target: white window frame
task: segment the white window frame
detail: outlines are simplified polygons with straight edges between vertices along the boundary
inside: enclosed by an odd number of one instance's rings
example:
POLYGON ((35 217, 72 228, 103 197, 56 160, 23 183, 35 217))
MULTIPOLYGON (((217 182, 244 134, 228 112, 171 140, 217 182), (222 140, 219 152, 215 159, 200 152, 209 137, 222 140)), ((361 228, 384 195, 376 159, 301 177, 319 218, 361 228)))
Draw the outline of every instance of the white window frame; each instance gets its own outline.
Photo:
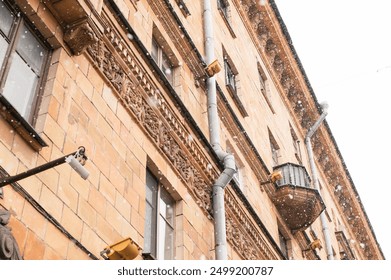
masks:
POLYGON ((152 193, 155 201, 149 201, 146 196, 146 205, 144 247, 143 256, 147 259, 170 260, 175 258, 175 200, 151 172, 147 170, 146 190, 155 188, 157 192, 152 193), (163 196, 169 199, 171 203, 170 210, 171 208, 171 221, 169 221, 165 215, 163 215, 161 208, 163 204, 163 196), (170 244, 167 251, 164 250, 165 241, 167 237, 163 231, 163 224, 169 228, 170 230, 168 234, 172 234, 170 240, 170 244), (149 205, 152 211, 150 217, 147 216, 147 209, 149 205), (151 228, 148 228, 147 219, 150 219, 151 228), (150 242, 147 245, 145 242, 150 242), (148 185, 149 183, 154 185, 148 185))
POLYGON ((151 55, 153 59, 156 63, 163 74, 172 85, 173 85, 174 81, 174 67, 168 56, 164 51, 157 40, 153 36, 152 41, 152 48, 151 55))

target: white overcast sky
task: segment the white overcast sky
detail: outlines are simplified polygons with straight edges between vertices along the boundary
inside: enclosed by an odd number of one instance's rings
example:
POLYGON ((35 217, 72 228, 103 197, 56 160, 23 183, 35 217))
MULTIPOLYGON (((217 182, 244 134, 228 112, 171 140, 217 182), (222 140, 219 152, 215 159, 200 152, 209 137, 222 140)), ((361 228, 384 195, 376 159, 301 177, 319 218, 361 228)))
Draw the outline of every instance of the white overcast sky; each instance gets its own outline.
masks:
POLYGON ((369 1, 357 0, 324 1, 308 0, 274 0, 286 25, 296 50, 319 102, 327 101, 329 105, 329 112, 327 120, 359 194, 385 257, 391 258, 391 244, 389 235, 391 206, 391 180, 387 180, 391 172, 391 132, 390 126, 391 64, 391 0, 373 0, 369 1))

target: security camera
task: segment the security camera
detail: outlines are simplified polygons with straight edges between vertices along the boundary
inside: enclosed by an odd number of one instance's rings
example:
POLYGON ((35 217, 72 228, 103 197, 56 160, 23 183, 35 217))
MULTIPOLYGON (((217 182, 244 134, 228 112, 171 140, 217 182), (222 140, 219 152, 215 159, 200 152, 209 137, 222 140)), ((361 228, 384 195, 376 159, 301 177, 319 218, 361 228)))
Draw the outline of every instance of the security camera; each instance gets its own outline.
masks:
POLYGON ((65 161, 83 178, 85 180, 87 179, 89 175, 89 171, 83 167, 83 166, 73 155, 69 155, 71 156, 66 157, 65 161))

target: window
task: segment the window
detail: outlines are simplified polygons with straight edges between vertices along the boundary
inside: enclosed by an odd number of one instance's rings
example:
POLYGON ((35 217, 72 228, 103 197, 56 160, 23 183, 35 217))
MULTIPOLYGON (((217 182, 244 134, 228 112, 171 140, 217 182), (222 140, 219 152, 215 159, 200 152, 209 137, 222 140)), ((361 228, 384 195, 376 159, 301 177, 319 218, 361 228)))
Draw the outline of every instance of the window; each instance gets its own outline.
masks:
POLYGON ((171 84, 173 84, 173 72, 174 68, 167 55, 164 51, 163 53, 163 48, 159 45, 158 41, 154 38, 152 40, 152 50, 151 55, 154 60, 164 75, 171 84))
POLYGON ((218 9, 230 33, 233 38, 236 38, 236 36, 234 32, 232 27, 231 16, 231 9, 228 0, 217 0, 217 3, 218 9))
POLYGON ((228 0, 218 0, 217 2, 219 10, 221 11, 226 20, 230 19, 229 18, 229 5, 227 1, 228 0))
POLYGON ((29 124, 33 124, 35 114, 39 91, 42 87, 42 78, 49 52, 21 15, 12 11, 4 3, 0 8, 0 64, 1 68, 0 75, 0 93, 3 103, 10 103, 4 105, 11 105, 29 124))
POLYGON ((280 152, 280 148, 277 143, 275 139, 269 129, 269 139, 271 148, 272 156, 273 166, 277 166, 279 162, 280 152))
POLYGON ((291 124, 289 124, 290 126, 290 130, 293 144, 295 155, 296 158, 299 163, 302 163, 302 158, 300 146, 300 141, 297 136, 291 124))
POLYGON ((278 227, 278 240, 280 249, 283 255, 286 259, 290 259, 290 260, 294 258, 293 256, 292 243, 290 236, 291 236, 290 233, 289 229, 285 228, 280 222, 281 221, 277 221, 278 227))
POLYGON ((280 230, 278 231, 279 237, 279 239, 280 249, 283 255, 287 260, 288 258, 288 244, 287 240, 283 234, 282 234, 280 230))
POLYGON ((271 99, 270 90, 268 86, 268 82, 267 77, 260 63, 258 61, 257 63, 258 71, 258 75, 259 79, 261 92, 272 113, 275 114, 275 112, 271 102, 271 99))
POLYGON ((233 93, 237 93, 236 83, 235 78, 235 74, 233 70, 232 71, 232 67, 228 61, 228 59, 226 59, 224 60, 225 74, 225 80, 227 87, 231 88, 230 89, 233 93))
POLYGON ((247 117, 248 113, 245 107, 243 98, 242 97, 243 91, 240 90, 240 84, 239 73, 236 67, 235 66, 233 61, 226 50, 224 46, 223 47, 224 70, 225 72, 225 82, 226 88, 228 91, 243 117, 247 117))
POLYGON ((145 227, 144 246, 143 255, 147 258, 163 260, 170 260, 174 259, 174 230, 175 208, 175 201, 167 191, 151 173, 148 169, 147 171, 146 180, 146 206, 145 227))

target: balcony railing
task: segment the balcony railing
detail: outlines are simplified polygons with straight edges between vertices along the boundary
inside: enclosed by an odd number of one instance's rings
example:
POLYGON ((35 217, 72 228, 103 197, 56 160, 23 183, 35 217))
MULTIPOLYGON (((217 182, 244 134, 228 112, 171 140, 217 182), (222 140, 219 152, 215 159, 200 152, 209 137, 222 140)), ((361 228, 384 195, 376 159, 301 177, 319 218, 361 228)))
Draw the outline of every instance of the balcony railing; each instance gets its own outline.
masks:
POLYGON ((304 230, 313 223, 325 208, 323 201, 318 191, 310 187, 310 179, 306 170, 305 167, 296 164, 286 163, 281 165, 274 167, 274 172, 280 172, 283 177, 275 182, 275 190, 272 196, 272 200, 277 209, 287 225, 292 231, 300 231, 304 230))

